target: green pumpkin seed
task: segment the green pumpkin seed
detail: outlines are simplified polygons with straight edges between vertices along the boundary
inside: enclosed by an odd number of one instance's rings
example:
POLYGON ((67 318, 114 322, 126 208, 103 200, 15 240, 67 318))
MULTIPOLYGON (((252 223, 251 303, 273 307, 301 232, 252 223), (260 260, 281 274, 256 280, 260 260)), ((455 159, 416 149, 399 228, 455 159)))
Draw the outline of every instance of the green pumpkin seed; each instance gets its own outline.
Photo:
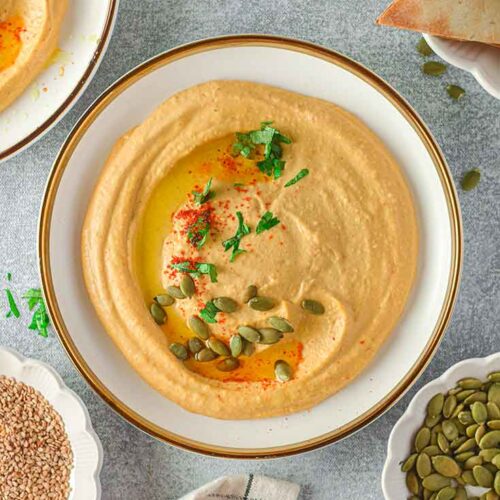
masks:
POLYGON ((415 437, 415 441, 414 442, 416 451, 419 452, 428 445, 429 445, 430 441, 430 430, 426 427, 422 427, 417 433, 415 437))
POLYGON ((217 358, 218 356, 215 352, 208 348, 204 348, 195 355, 195 359, 200 362, 208 362, 213 360, 217 358))
POLYGON ((475 168, 465 173, 461 181, 461 186, 464 191, 469 191, 474 189, 479 183, 481 176, 479 169, 475 168))
POLYGON ((277 360, 274 367, 275 375, 276 379, 280 382, 285 382, 289 381, 292 377, 292 369, 288 363, 282 360, 277 360))
POLYGON ((285 318, 274 316, 267 318, 268 323, 274 328, 279 331, 283 333, 289 333, 294 332, 294 329, 290 323, 285 318))
POLYGON ((498 469, 492 462, 490 463, 483 463, 483 466, 489 470, 493 475, 494 476, 498 470, 498 469))
POLYGON ((458 414, 458 419, 460 423, 467 426, 475 422, 470 411, 463 411, 458 414))
POLYGON ((472 389, 468 390, 462 390, 456 394, 456 397, 459 402, 463 401, 469 396, 475 393, 476 391, 472 389))
POLYGON ((445 487, 450 486, 451 482, 450 479, 439 474, 433 473, 426 477, 422 482, 423 487, 431 491, 435 492, 440 490, 445 487))
POLYGON ((238 303, 234 300, 232 298, 226 297, 218 297, 213 299, 213 302, 216 307, 221 311, 225 313, 231 313, 235 312, 238 308, 238 303))
POLYGON ((488 380, 492 382, 500 382, 500 371, 496 371, 498 372, 493 372, 488 375, 488 380))
POLYGON ((205 346, 203 342, 197 337, 193 337, 189 339, 188 343, 188 347, 191 353, 195 354, 201 351, 205 346))
POLYGON ((420 484, 416 474, 414 471, 411 471, 407 473, 406 478, 406 483, 408 490, 412 493, 416 495, 418 495, 420 491, 420 484))
POLYGON ((455 449, 455 454, 459 454, 468 451, 472 450, 476 446, 476 442, 474 438, 469 438, 459 446, 455 449))
POLYGON ((491 386, 488 391, 488 401, 494 403, 498 406, 500 406, 500 383, 496 382, 491 385, 491 386))
MULTIPOLYGON (((438 432, 432 429, 431 432, 431 436, 430 445, 432 445, 436 446, 437 444, 437 438, 438 432)), ((426 420, 429 418, 428 416, 426 420)), ((428 425, 426 424, 425 424, 426 426, 428 425)))
POLYGON ((304 299, 301 303, 301 307, 306 311, 312 314, 317 315, 321 315, 325 313, 325 307, 319 302, 315 300, 308 299, 304 299))
POLYGON ((153 302, 150 307, 150 312, 155 322, 159 325, 161 325, 165 323, 167 319, 167 314, 159 304, 155 302, 153 302))
POLYGON ((209 338, 210 332, 208 326, 199 317, 195 316, 191 316, 188 320, 188 325, 191 330, 201 339, 206 340, 209 338))
POLYGON ((465 436, 461 436, 452 441, 451 440, 450 447, 453 450, 455 450, 463 444, 467 439, 465 436))
POLYGON ((252 343, 244 339, 244 344, 243 348, 242 355, 247 356, 247 357, 252 355, 253 354, 255 350, 255 346, 254 343, 252 343))
POLYGON ((500 454, 500 449, 498 448, 489 448, 487 449, 481 449, 479 453, 479 455, 483 458, 485 462, 492 462, 495 457, 500 454))
POLYGON ((223 342, 215 337, 210 337, 207 341, 207 346, 213 351, 217 354, 223 356, 230 356, 230 351, 227 345, 223 342))
POLYGON ((427 406, 427 414, 430 416, 436 416, 440 415, 443 409, 444 401, 444 395, 440 393, 439 393, 432 397, 427 406))
POLYGON ((273 328, 259 328, 260 337, 259 344, 274 344, 278 342, 283 336, 281 332, 273 328))
POLYGON ((426 74, 432 76, 439 76, 446 72, 447 68, 444 64, 436 61, 428 61, 424 63, 422 67, 422 71, 426 74))
POLYGON ((453 422, 456 426, 458 430, 460 436, 465 436, 466 430, 466 426, 459 421, 457 417, 456 419, 453 419, 453 422))
POLYGON ((492 457, 491 462, 496 468, 500 470, 500 453, 497 453, 492 457))
POLYGON ((231 336, 229 346, 230 347, 231 355, 235 358, 236 358, 241 355, 244 345, 244 339, 238 334, 234 334, 236 335, 231 336))
POLYGON ((161 306, 166 307, 171 305, 174 304, 175 300, 174 298, 167 294, 158 294, 154 299, 154 301, 158 303, 161 306))
POLYGON ((260 339, 260 335, 259 331, 254 328, 247 326, 242 325, 238 327, 238 332, 243 338, 249 342, 258 342, 260 339))
POLYGON ((457 462, 463 463, 475 455, 475 452, 473 451, 466 451, 468 452, 463 452, 459 454, 458 454, 454 457, 457 462))
POLYGON ((498 420, 490 420, 487 422, 487 426, 492 430, 500 430, 500 419, 496 419, 498 420))
POLYGON ((500 495, 500 471, 498 471, 495 475, 493 486, 494 490, 497 495, 500 495))
POLYGON ((431 445, 425 447, 422 451, 422 453, 425 453, 430 457, 441 454, 442 451, 438 446, 434 445, 431 444, 431 445))
POLYGON ((425 419, 425 425, 430 428, 432 428, 441 421, 441 415, 435 415, 433 416, 427 415, 425 419))
POLYGON ((480 389, 482 386, 483 382, 477 378, 474 378, 470 377, 468 378, 464 378, 458 381, 458 386, 466 390, 474 389, 475 390, 480 389))
POLYGON ((247 303, 253 298, 257 295, 257 288, 255 285, 251 285, 246 288, 246 289, 243 295, 243 303, 247 303))
POLYGON ((482 438, 486 432, 486 428, 484 425, 480 425, 476 431, 474 438, 476 442, 477 445, 479 445, 479 443, 482 438))
POLYGON ((446 420, 442 422, 442 427, 444 436, 449 440, 447 441, 452 441, 458 437, 458 431, 457 427, 453 421, 449 420, 446 420))
POLYGON ((450 418, 457 405, 457 400, 455 396, 453 395, 448 395, 445 400, 443 406, 443 415, 446 419, 450 418))
POLYGON ((445 477, 458 477, 461 473, 461 468, 454 459, 446 455, 440 455, 432 457, 432 465, 435 471, 445 477))
POLYGON ((180 288, 181 287, 173 286, 168 286, 166 290, 168 294, 172 297, 176 299, 182 299, 186 298, 186 297, 180 288))
POLYGON ((227 372, 235 370, 239 367, 239 363, 238 359, 231 357, 226 358, 220 361, 216 364, 216 368, 220 371, 225 372, 227 372))
POLYGON ((417 50, 421 55, 426 56, 426 57, 431 55, 434 54, 434 53, 428 44, 426 40, 422 37, 419 41, 417 45, 417 50))
POLYGON ((491 420, 495 420, 500 419, 500 409, 498 405, 490 401, 489 400, 486 404, 488 412, 488 418, 491 420))
POLYGON ((488 415, 487 408, 485 404, 479 401, 477 401, 472 404, 471 409, 471 414, 474 420, 479 424, 486 422, 488 415))
MULTIPOLYGON (((476 500, 500 500, 497 494, 492 490, 489 491, 484 493, 477 499, 475 496, 476 500)), ((470 497, 471 500, 474 500, 474 497, 470 497)))
POLYGON ((462 487, 461 486, 456 489, 456 493, 454 499, 457 500, 467 500, 467 494, 466 490, 462 487))
POLYGON ((480 455, 476 455, 467 459, 464 464, 464 469, 466 469, 471 470, 474 466, 483 464, 483 459, 480 455))
POLYGON ((495 430, 488 432, 484 435, 480 441, 479 445, 481 449, 496 448, 500 445, 500 431, 498 430, 495 430))
POLYGON ((465 407, 463 403, 458 403, 451 416, 451 418, 455 419, 461 411, 463 411, 465 407))
POLYGON ((472 470, 467 470, 463 472, 461 476, 462 480, 468 485, 475 486, 477 486, 477 483, 473 475, 473 474, 472 470))
POLYGON ((464 402, 465 405, 471 405, 475 402, 479 402, 486 403, 487 399, 487 395, 485 392, 481 391, 477 391, 472 394, 465 399, 464 402))
POLYGON ((416 469, 418 476, 422 479, 427 476, 432 472, 432 468, 431 461, 428 455, 422 452, 418 456, 416 462, 416 469))
POLYGON ((479 486, 487 488, 491 487, 493 484, 493 475, 487 468, 482 465, 478 465, 472 468, 472 473, 477 484, 479 486))
POLYGON ((417 453, 413 453, 402 463, 401 470, 403 472, 407 472, 411 470, 415 465, 418 454, 417 453))
POLYGON ((274 300, 268 297, 258 296, 254 296, 248 303, 249 307, 255 310, 260 311, 267 311, 275 307, 275 303, 274 300))
POLYGON ((195 290, 195 285, 193 279, 187 274, 186 274, 182 276, 180 283, 180 289, 185 296, 187 297, 191 297, 195 294, 196 288, 195 290))
POLYGON ((478 428, 479 428, 479 424, 472 424, 468 426, 467 425, 466 432, 467 437, 475 437, 475 434, 478 428))
POLYGON ((170 351, 180 360, 186 360, 188 357, 188 352, 185 346, 179 343, 171 343, 169 347, 170 351))
POLYGON ((423 498, 424 500, 428 500, 432 498, 432 497, 436 494, 424 488, 422 488, 422 492, 423 498))
POLYGON ((455 498, 456 494, 456 489, 453 487, 449 486, 440 490, 435 498, 437 499, 435 500, 451 500, 455 498))
POLYGON ((442 451, 444 453, 448 453, 450 449, 448 440, 446 438, 443 433, 439 432, 437 436, 437 442, 438 446, 442 451))

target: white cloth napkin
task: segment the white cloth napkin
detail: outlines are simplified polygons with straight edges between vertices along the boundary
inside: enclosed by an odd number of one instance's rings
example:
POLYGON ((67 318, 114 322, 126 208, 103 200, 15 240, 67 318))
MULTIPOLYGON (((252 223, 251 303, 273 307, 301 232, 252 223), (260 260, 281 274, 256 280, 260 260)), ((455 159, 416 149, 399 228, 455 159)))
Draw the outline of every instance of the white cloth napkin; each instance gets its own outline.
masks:
POLYGON ((275 479, 264 476, 249 474, 251 475, 241 475, 222 477, 214 481, 209 483, 181 498, 180 500, 296 500, 299 494, 300 486, 290 482, 275 479))

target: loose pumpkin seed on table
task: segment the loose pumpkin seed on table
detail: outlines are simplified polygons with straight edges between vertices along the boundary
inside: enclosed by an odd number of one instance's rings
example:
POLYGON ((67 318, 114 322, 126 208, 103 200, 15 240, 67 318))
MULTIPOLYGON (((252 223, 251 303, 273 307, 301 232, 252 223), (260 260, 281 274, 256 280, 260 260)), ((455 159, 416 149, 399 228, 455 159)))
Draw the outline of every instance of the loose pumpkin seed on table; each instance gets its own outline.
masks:
POLYGON ((426 407, 424 422, 414 437, 411 453, 401 464, 401 469, 406 475, 406 485, 413 498, 435 500, 463 500, 477 497, 468 496, 464 486, 478 486, 490 489, 481 495, 480 500, 500 500, 500 417, 500 376, 498 371, 488 376, 487 382, 473 377, 461 379, 455 388, 450 389, 447 394, 435 394, 429 401, 426 407))

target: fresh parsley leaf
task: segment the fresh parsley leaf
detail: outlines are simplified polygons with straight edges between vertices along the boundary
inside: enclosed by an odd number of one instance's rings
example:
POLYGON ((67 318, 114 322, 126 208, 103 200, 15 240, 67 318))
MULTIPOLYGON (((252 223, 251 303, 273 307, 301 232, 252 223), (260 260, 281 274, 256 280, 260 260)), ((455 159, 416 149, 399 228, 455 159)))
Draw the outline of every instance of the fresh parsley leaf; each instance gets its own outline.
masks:
POLYGON ((264 145, 264 159, 257 163, 258 168, 265 174, 269 176, 274 176, 275 180, 281 177, 285 162, 281 160, 282 154, 282 150, 281 143, 290 144, 291 139, 281 134, 276 128, 272 127, 272 121, 261 122, 261 129, 251 131, 246 134, 240 133, 236 133, 237 142, 233 146, 233 153, 248 157, 257 145, 264 145))
POLYGON ((284 187, 289 187, 296 183, 309 174, 309 170, 307 169, 302 169, 290 180, 286 183, 284 187))
POLYGON ((205 244, 209 234, 210 230, 210 210, 206 210, 198 216, 195 222, 189 226, 187 234, 189 243, 197 248, 201 248, 205 244))
POLYGON ((280 221, 277 217, 274 217, 272 213, 273 212, 267 211, 260 219, 256 228, 256 233, 259 234, 266 230, 268 230, 277 225, 281 222, 280 221))
POLYGON ((201 275, 208 275, 213 283, 217 282, 217 277, 218 275, 215 264, 195 262, 184 261, 178 263, 170 264, 170 267, 178 271, 191 274, 194 278, 198 278, 201 275))
POLYGON ((27 301, 29 310, 32 311, 36 306, 36 309, 33 314, 31 323, 27 328, 38 331, 38 334, 43 337, 48 337, 48 327, 50 323, 50 319, 47 313, 41 290, 37 288, 31 288, 21 297, 27 301))
POLYGON ((20 316, 20 313, 15 300, 12 293, 9 289, 5 289, 6 294, 9 306, 9 310, 6 315, 7 318, 13 316, 17 318, 21 317, 20 316))
POLYGON ((241 212, 237 211, 236 215, 238 219, 238 227, 236 233, 233 237, 226 240, 222 242, 225 251, 232 249, 231 257, 230 258, 230 262, 234 261, 236 257, 242 253, 247 252, 239 247, 242 238, 246 235, 248 235, 251 231, 250 227, 244 222, 243 216, 241 212))
POLYGON ((210 323, 217 323, 216 316, 216 314, 221 311, 215 306, 215 305, 212 300, 211 300, 206 303, 204 308, 200 312, 200 316, 205 322, 210 323))
POLYGON ((212 178, 210 178, 206 184, 202 192, 192 191, 195 203, 198 205, 202 205, 203 204, 213 197, 213 193, 210 190, 212 182, 212 178))

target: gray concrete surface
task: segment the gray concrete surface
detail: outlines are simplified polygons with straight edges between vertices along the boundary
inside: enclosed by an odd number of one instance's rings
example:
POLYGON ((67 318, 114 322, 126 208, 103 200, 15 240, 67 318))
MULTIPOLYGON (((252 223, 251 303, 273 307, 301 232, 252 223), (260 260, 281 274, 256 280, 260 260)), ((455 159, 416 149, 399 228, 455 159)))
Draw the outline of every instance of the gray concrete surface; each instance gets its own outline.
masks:
POLYGON ((191 40, 223 34, 256 32, 281 34, 313 41, 351 56, 378 73, 406 97, 426 121, 444 151, 457 183, 464 171, 474 167, 481 168, 483 178, 478 189, 468 194, 459 190, 464 222, 465 248, 463 280, 452 322, 434 360, 414 387, 394 408, 368 427, 340 443, 308 454, 269 462, 229 461, 194 455, 162 444, 132 427, 111 411, 89 388, 71 364, 52 331, 49 339, 39 338, 26 328, 27 316, 22 320, 0 319, 0 344, 10 346, 25 354, 51 363, 87 404, 95 427, 104 445, 105 457, 102 478, 104 499, 173 499, 220 475, 244 472, 260 473, 297 482, 302 485, 302 499, 381 499, 380 474, 385 458, 386 442, 392 427, 418 388, 461 359, 486 355, 499 350, 500 279, 500 231, 500 103, 484 91, 469 74, 452 67, 443 79, 432 79, 420 73, 421 56, 415 50, 418 34, 376 27, 373 22, 389 0, 265 0, 122 0, 117 25, 106 57, 90 87, 65 119, 43 139, 15 158, 0 166, 0 279, 9 271, 13 276, 11 287, 18 291, 37 285, 36 232, 38 211, 46 179, 56 152, 80 115, 105 88, 128 70, 155 54, 191 40), (447 83, 455 83, 464 87, 468 93, 460 103, 451 102, 444 89, 447 83))

